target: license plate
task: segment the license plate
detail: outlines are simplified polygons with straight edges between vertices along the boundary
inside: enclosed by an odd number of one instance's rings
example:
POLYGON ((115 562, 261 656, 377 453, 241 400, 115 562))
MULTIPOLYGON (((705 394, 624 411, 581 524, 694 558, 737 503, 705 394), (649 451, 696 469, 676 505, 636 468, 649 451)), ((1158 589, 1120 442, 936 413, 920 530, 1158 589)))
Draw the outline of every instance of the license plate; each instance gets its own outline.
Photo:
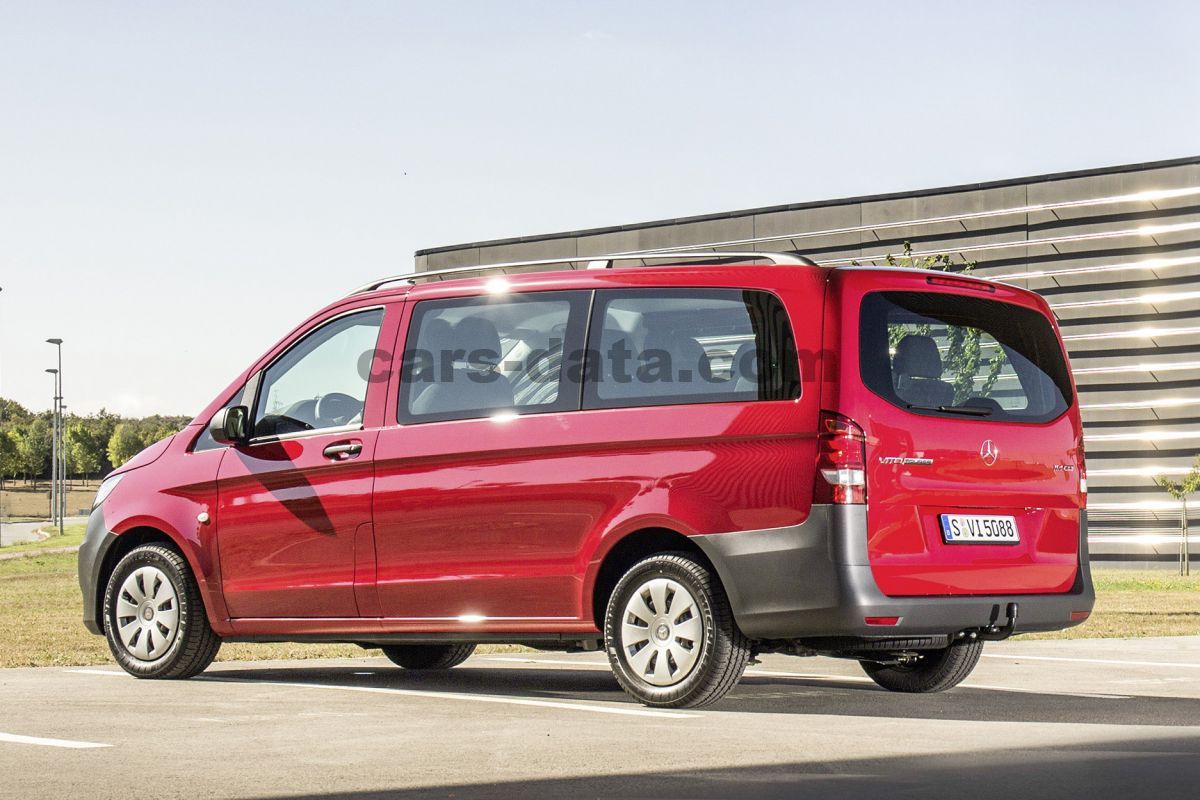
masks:
POLYGON ((1014 517, 1010 516, 943 514, 939 516, 944 543, 1015 544, 1020 542, 1019 534, 1014 517))

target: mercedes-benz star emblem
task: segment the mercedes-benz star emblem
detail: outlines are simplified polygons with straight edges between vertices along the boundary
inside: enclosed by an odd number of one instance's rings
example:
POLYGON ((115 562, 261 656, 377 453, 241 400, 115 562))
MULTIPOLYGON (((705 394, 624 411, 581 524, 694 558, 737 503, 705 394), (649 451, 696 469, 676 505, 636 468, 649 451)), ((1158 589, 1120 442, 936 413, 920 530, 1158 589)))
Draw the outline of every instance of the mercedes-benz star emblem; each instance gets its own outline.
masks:
POLYGON ((988 439, 983 441, 979 453, 981 458, 986 466, 992 466, 997 460, 999 452, 998 448, 992 440, 988 439))

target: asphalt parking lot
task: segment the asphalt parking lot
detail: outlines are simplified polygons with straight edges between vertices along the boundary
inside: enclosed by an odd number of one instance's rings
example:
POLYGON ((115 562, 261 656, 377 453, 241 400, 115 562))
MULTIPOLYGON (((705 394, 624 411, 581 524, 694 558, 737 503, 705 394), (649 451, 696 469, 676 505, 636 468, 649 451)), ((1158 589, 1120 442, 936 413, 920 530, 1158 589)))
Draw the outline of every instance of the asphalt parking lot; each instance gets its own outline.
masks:
POLYGON ((629 702, 609 674, 601 654, 478 655, 447 674, 406 673, 380 658, 336 661, 225 663, 189 682, 137 682, 112 666, 0 670, 0 797, 181 798, 585 797, 660 798, 767 797, 1170 798, 1200 795, 1200 637, 1164 639, 1007 642, 990 645, 979 668, 964 686, 940 696, 903 696, 879 691, 852 662, 767 656, 722 703, 702 711, 655 711, 629 702))

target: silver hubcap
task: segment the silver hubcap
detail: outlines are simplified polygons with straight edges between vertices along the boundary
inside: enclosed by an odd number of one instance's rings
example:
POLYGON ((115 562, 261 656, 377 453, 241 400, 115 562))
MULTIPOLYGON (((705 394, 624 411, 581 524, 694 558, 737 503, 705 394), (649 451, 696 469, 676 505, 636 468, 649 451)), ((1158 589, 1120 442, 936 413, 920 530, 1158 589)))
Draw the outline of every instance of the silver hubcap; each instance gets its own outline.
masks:
POLYGON ((177 635, 179 617, 177 594, 166 574, 156 567, 142 567, 130 574, 123 583, 117 598, 115 615, 118 635, 126 650, 138 660, 151 661, 162 656, 169 648, 177 635))
POLYGON ((702 649, 704 631, 699 609, 694 598, 683 585, 669 578, 654 578, 644 583, 633 593, 624 610, 620 634, 620 643, 627 661, 633 672, 654 686, 670 686, 683 681, 693 669, 702 649))

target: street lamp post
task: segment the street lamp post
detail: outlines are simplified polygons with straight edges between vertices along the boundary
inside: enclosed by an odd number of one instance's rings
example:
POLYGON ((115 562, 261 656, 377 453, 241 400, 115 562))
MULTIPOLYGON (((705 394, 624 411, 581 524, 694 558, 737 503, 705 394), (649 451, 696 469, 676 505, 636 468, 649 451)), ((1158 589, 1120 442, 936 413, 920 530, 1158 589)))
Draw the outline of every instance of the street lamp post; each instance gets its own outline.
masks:
POLYGON ((58 486, 56 497, 55 516, 60 536, 64 533, 64 520, 66 505, 66 464, 65 441, 65 420, 63 412, 63 403, 62 346, 63 340, 59 338, 50 338, 45 341, 57 347, 56 393, 56 470, 58 486))
POLYGON ((58 496, 57 498, 58 484, 58 409, 59 396, 58 369, 50 368, 44 371, 53 375, 52 436, 52 462, 50 507, 52 518, 51 523, 57 525, 58 496))

